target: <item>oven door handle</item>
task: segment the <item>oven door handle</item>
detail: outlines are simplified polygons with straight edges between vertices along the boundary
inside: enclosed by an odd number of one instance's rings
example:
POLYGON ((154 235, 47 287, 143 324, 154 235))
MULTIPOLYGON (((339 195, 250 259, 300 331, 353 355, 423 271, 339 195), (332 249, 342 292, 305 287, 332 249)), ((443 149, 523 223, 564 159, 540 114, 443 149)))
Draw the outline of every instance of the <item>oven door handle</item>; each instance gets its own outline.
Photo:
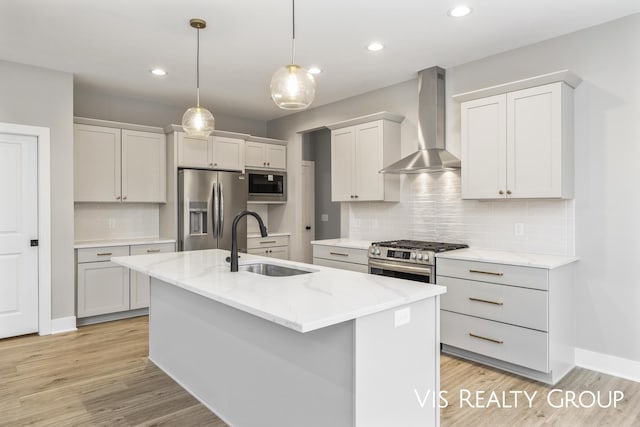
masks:
POLYGON ((405 265, 393 264, 386 262, 375 261, 370 259, 368 262, 368 266, 373 268, 377 268, 385 270, 395 271, 423 275, 431 275, 431 268, 427 267, 416 267, 405 265))

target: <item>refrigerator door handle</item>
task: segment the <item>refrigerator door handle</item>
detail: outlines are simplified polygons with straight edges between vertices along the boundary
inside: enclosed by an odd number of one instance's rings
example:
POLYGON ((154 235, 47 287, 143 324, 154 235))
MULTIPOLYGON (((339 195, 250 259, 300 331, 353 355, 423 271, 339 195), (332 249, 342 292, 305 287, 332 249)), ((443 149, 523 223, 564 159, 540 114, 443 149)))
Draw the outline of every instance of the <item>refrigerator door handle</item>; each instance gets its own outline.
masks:
POLYGON ((212 190, 212 194, 213 198, 212 203, 212 213, 211 218, 213 227, 212 228, 212 237, 217 240, 218 235, 219 223, 218 219, 219 215, 219 203, 217 187, 217 183, 214 183, 212 190))
POLYGON ((223 238, 224 228, 224 189, 222 183, 218 183, 219 201, 219 235, 218 233, 219 238, 223 238))

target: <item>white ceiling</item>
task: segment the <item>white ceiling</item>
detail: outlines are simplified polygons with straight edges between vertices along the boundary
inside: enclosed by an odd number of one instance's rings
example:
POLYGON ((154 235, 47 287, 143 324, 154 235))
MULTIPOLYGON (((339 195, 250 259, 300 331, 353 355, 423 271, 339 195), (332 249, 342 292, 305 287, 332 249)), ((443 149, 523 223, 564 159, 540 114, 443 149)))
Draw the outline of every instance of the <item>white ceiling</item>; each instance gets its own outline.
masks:
MULTIPOLYGON (((201 103, 213 112, 266 120, 289 114, 278 109, 270 99, 268 86, 273 72, 290 61, 291 0, 3 0, 0 12, 0 59, 75 73, 75 84, 185 107, 195 102, 195 52, 196 32, 187 24, 191 17, 207 19, 208 27, 201 32, 201 103), (165 68, 170 75, 160 78, 152 76, 148 71, 157 65, 165 68)), ((317 95, 313 107, 414 78, 417 71, 435 65, 446 68, 635 13, 640 11, 640 0, 439 0, 297 0, 296 5, 296 62, 303 66, 318 65, 325 71, 317 77, 317 95), (471 6, 474 12, 466 18, 451 19, 445 12, 460 2, 471 6), (375 53, 366 50, 366 45, 373 40, 381 41, 387 48, 375 53)))

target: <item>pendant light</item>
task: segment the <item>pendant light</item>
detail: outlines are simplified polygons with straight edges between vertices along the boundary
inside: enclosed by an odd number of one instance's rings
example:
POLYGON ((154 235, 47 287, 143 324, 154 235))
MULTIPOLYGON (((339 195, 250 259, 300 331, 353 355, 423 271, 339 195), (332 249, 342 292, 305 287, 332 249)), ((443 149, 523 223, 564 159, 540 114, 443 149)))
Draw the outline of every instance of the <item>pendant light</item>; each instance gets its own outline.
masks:
POLYGON ((315 81, 313 76, 307 69, 295 64, 295 0, 292 0, 292 46, 291 63, 278 69, 274 74, 270 84, 271 96, 276 105, 281 109, 290 110, 298 110, 307 108, 312 102, 315 96, 315 81))
POLYGON ((208 137, 214 129, 214 118, 211 112, 200 106, 199 91, 199 37, 200 29, 206 28, 206 20, 194 18, 190 20, 190 27, 197 29, 197 58, 196 63, 197 67, 196 76, 197 85, 196 100, 196 106, 188 109, 184 114, 182 118, 182 126, 187 135, 197 137, 208 137))

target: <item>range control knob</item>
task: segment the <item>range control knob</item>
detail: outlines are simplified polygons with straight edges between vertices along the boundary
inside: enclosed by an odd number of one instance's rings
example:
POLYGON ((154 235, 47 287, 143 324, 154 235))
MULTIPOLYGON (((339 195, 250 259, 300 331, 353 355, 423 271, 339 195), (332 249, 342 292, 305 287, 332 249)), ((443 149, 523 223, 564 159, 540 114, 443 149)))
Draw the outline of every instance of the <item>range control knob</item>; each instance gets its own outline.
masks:
POLYGON ((370 252, 371 254, 375 254, 375 250, 372 246, 372 248, 370 248, 370 252))
POLYGON ((416 257, 417 260, 422 260, 422 256, 423 258, 422 254, 418 253, 416 257))
POLYGON ((416 259, 416 253, 411 253, 411 259, 416 259))
POLYGON ((426 261, 430 260, 429 259, 429 255, 428 254, 424 254, 423 256, 423 260, 426 261))
POLYGON ((375 249, 375 255, 380 255, 381 253, 380 249, 375 249))

